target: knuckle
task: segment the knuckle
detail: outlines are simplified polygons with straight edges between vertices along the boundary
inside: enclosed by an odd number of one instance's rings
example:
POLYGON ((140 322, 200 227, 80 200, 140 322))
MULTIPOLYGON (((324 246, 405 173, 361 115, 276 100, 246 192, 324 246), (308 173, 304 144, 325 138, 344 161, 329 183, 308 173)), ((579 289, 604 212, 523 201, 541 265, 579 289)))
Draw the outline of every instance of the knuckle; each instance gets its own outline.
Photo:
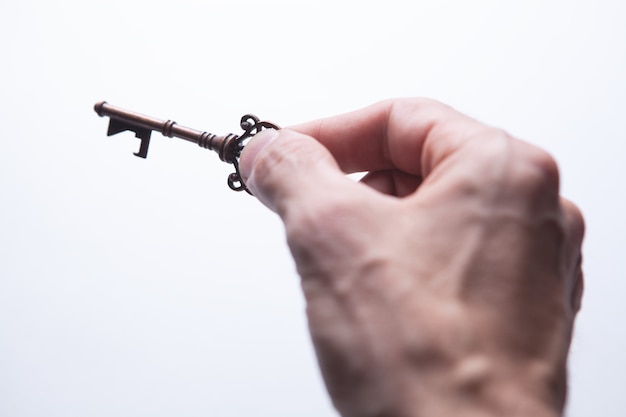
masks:
POLYGON ((516 159, 516 175, 519 188, 533 194, 537 193, 542 194, 558 194, 559 182, 559 172, 557 164, 554 158, 547 152, 534 146, 523 143, 520 152, 520 157, 516 159))
POLYGON ((582 302, 584 294, 585 283, 584 280, 584 274, 579 265, 577 275, 575 280, 574 287, 572 294, 572 308, 575 313, 577 313, 581 310, 582 306, 582 302))
POLYGON ((584 217, 579 207, 572 202, 564 198, 563 198, 561 202, 562 207, 565 219, 573 236, 578 242, 582 242, 586 227, 584 217))
POLYGON ((514 201, 523 202, 526 207, 536 209, 552 207, 557 207, 559 203, 559 173, 557 163, 549 153, 533 145, 512 138, 508 147, 508 153, 503 163, 504 168, 501 185, 509 189, 506 195, 514 195, 514 201))
POLYGON ((529 143, 516 139, 504 130, 493 128, 487 128, 475 133, 465 146, 470 153, 473 165, 484 175, 480 178, 500 191, 497 196, 514 204, 521 204, 529 209, 538 208, 555 207, 559 201, 559 173, 556 161, 549 153, 529 143))

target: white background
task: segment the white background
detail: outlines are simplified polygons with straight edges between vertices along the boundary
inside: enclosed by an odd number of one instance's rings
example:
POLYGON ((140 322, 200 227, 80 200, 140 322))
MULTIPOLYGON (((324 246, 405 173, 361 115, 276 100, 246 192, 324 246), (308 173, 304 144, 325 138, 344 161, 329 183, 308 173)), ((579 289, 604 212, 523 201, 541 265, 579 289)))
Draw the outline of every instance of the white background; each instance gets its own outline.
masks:
POLYGON ((533 1, 265 1, 90 2, 19 0, 0 4, 0 416, 336 416, 324 390, 309 341, 299 285, 278 219, 253 198, 230 191, 225 182, 231 167, 220 162, 216 155, 186 142, 154 134, 148 160, 133 157, 140 143, 129 134, 106 138, 107 119, 98 118, 91 108, 99 100, 214 133, 239 132, 239 117, 250 111, 284 126, 355 109, 387 97, 428 95, 551 151, 561 166, 563 194, 578 203, 586 216, 588 231, 585 243, 586 297, 572 346, 568 416, 623 416, 626 405, 626 279, 625 183, 626 177, 626 6, 623 0, 533 1))

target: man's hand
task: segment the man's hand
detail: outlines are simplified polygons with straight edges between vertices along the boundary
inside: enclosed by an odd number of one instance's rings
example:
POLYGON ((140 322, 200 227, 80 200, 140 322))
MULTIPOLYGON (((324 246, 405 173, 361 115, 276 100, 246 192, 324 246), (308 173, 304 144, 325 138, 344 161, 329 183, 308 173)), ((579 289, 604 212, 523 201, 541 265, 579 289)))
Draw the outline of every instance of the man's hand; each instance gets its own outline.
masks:
POLYGON ((249 189, 283 219, 306 299, 310 330, 326 385, 337 409, 344 416, 456 416, 475 415, 538 416, 559 415, 563 409, 566 387, 566 362, 575 314, 579 310, 582 291, 581 248, 584 221, 574 205, 559 197, 558 170, 552 158, 540 149, 473 120, 437 102, 419 99, 404 99, 378 103, 363 110, 278 131, 264 131, 253 138, 241 156, 241 171, 249 189), (354 182, 345 173, 368 172, 360 182, 354 182))

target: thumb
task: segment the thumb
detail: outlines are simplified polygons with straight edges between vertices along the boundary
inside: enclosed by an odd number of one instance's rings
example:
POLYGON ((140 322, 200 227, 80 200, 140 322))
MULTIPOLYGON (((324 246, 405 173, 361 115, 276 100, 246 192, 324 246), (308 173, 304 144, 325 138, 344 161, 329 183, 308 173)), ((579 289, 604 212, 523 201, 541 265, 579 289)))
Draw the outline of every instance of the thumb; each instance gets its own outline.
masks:
POLYGON ((266 129, 254 136, 245 147, 240 158, 240 172, 247 188, 264 204, 282 217, 292 204, 297 207, 312 201, 325 200, 332 190, 342 189, 355 184, 347 178, 327 149, 312 137, 285 129, 280 130, 266 129))

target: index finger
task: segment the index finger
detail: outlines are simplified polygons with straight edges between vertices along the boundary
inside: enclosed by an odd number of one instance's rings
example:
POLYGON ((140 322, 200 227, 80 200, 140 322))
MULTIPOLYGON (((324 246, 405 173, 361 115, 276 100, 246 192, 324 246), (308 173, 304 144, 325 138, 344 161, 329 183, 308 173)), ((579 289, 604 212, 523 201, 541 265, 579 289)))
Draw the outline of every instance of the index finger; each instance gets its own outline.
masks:
POLYGON ((394 99, 380 102, 365 108, 349 113, 289 127, 288 128, 313 137, 326 146, 346 173, 397 169, 413 175, 425 176, 444 158, 456 149, 463 142, 485 128, 485 126, 441 103, 433 100, 418 98, 412 99, 394 99))

